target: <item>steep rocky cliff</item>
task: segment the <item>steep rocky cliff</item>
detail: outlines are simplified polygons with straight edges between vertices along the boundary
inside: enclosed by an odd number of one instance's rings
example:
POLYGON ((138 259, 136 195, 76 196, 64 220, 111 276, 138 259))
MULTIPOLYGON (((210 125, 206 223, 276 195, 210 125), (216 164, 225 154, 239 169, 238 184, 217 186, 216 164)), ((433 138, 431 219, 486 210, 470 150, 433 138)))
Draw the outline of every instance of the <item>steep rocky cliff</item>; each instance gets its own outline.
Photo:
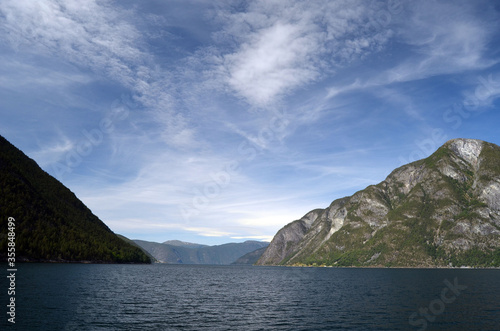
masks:
POLYGON ((254 265, 262 255, 267 248, 268 247, 263 247, 248 253, 242 256, 235 261, 230 264, 234 265, 254 265))
POLYGON ((500 146, 478 140, 466 139, 454 139, 446 143, 428 158, 397 168, 381 183, 367 187, 351 196, 336 200, 327 208, 311 211, 302 218, 287 225, 279 231, 257 264, 262 265, 323 265, 346 266, 396 266, 419 267, 454 266, 500 266, 500 146))

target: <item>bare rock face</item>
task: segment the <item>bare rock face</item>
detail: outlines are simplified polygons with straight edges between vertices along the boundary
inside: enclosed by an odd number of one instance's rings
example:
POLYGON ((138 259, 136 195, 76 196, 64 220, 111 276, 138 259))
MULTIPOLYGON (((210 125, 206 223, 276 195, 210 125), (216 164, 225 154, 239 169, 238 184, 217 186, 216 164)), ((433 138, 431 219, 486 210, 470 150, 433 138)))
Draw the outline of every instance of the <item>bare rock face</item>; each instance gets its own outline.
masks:
POLYGON ((455 139, 448 142, 449 149, 455 153, 459 157, 463 159, 473 166, 476 166, 479 157, 483 146, 483 142, 479 140, 465 139, 455 139))
POLYGON ((275 236, 270 244, 271 248, 266 250, 259 260, 258 264, 277 264, 287 257, 299 242, 300 242, 322 210, 313 210, 300 219, 289 224, 280 230, 275 236))
POLYGON ((393 171, 383 182, 371 186, 348 197, 336 200, 327 208, 314 210, 299 220, 291 223, 279 231, 257 264, 316 265, 320 264, 346 266, 461 266, 500 266, 500 147, 480 140, 464 139, 454 139, 446 143, 428 158, 408 164, 393 171))
POLYGON ((487 205, 490 206, 493 212, 498 212, 500 209, 500 180, 496 179, 495 181, 492 181, 483 187, 480 193, 479 199, 482 201, 486 202, 487 205))

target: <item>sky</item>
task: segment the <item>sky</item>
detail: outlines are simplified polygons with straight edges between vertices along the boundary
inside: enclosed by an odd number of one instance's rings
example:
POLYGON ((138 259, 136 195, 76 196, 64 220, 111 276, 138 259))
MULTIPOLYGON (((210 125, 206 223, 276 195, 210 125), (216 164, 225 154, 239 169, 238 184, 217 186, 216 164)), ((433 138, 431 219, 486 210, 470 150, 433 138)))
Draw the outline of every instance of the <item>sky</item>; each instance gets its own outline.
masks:
POLYGON ((1 0, 0 5, 0 133, 76 194, 110 229, 129 238, 160 242, 173 239, 212 245, 249 240, 270 240, 281 227, 314 209, 328 207, 332 201, 383 181, 394 168, 428 156, 449 139, 461 137, 485 140, 500 145, 500 3, 496 1, 407 1, 403 0, 345 1, 241 1, 147 0, 143 1, 1 0))

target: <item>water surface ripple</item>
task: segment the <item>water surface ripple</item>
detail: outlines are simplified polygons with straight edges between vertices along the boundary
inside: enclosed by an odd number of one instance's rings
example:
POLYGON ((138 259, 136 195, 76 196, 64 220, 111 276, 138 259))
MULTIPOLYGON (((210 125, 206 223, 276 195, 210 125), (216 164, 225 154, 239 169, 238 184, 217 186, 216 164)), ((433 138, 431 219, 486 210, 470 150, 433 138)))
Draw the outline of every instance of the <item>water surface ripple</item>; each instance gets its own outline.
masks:
POLYGON ((500 330, 500 270, 398 269, 310 268, 234 266, 173 265, 94 265, 72 264, 20 264, 17 271, 16 312, 16 327, 20 330, 424 330, 500 330), (445 290, 447 280, 451 285, 458 284, 459 288, 445 290))

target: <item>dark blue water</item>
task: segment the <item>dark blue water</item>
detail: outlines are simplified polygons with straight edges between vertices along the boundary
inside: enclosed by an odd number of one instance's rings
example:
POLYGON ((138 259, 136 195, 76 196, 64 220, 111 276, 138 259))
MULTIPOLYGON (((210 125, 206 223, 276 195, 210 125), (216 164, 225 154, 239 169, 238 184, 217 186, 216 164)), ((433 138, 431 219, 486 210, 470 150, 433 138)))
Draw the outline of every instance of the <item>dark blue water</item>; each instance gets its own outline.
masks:
MULTIPOLYGON (((21 330, 425 330, 500 330, 500 270, 351 269, 230 266, 147 265, 23 264, 19 264, 16 282, 16 324, 14 329, 21 330)), ((1 327, 8 325, 5 307, 1 327)), ((6 293, 7 287, 4 276, 1 292, 6 293)), ((2 296, 3 300, 3 308, 7 303, 7 296, 2 296)))

